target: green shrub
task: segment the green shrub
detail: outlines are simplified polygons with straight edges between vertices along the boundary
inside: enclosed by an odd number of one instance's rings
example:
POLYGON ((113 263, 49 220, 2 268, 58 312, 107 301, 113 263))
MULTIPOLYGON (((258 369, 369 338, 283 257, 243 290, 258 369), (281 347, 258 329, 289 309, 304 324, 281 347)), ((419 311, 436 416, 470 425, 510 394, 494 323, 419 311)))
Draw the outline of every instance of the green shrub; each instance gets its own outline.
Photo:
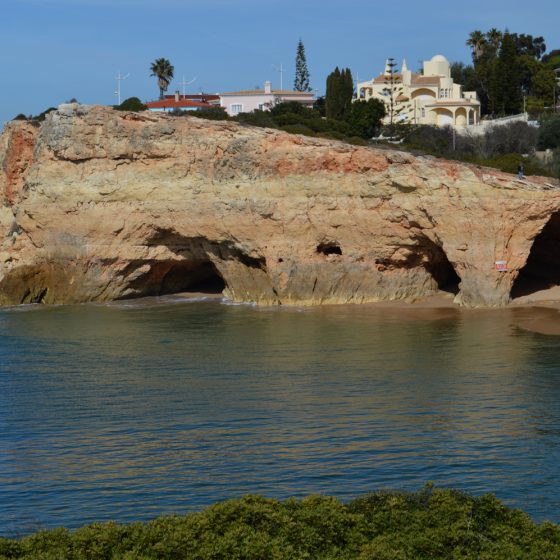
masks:
POLYGON ((271 128, 275 128, 278 126, 272 117, 271 112, 260 110, 256 110, 250 113, 242 113, 238 114, 235 118, 238 122, 254 126, 271 128))
POLYGON ((543 121, 539 129, 538 144, 539 149, 543 150, 548 148, 552 149, 560 147, 560 116, 555 116, 551 118, 543 121))
POLYGON ((359 136, 354 136, 347 139, 348 143, 359 146, 367 146, 369 145, 368 141, 363 138, 359 136))
POLYGON ((280 129, 291 134, 300 134, 308 136, 315 136, 315 132, 304 124, 286 124, 288 125, 281 126, 280 129))
POLYGON ((532 175, 551 176, 551 172, 544 167, 536 158, 531 157, 525 158, 518 154, 508 154, 499 156, 491 158, 468 158, 465 160, 482 166, 492 167, 508 173, 517 174, 519 164, 522 163, 524 168, 524 174, 528 176, 532 175))
POLYGON ((429 484, 419 492, 380 492, 359 498, 345 505, 332 497, 318 496, 280 501, 254 496, 218 503, 200 512, 186 515, 161 517, 150 522, 127 525, 112 523, 88 525, 73 532, 62 529, 42 531, 20 540, 0 539, 0 559, 87 560, 146 560, 182 558, 238 560, 286 560, 307 559, 312 560, 389 559, 424 560, 440 558, 500 560, 510 558, 552 560, 560 557, 560 526, 549 522, 537 525, 523 512, 505 507, 495 496, 488 494, 477 498, 452 490, 435 489, 429 484))
POLYGON ((114 107, 116 110, 123 111, 138 112, 142 111, 147 110, 147 106, 142 103, 138 97, 132 97, 125 100, 119 105, 114 107))
POLYGON ((220 107, 214 107, 216 108, 201 109, 197 111, 188 111, 189 115, 199 118, 210 120, 229 120, 229 116, 224 108, 220 107))
POLYGON ((322 138, 326 139, 343 140, 345 139, 345 135, 342 133, 334 130, 330 130, 328 131, 322 132, 317 134, 316 136, 322 138))

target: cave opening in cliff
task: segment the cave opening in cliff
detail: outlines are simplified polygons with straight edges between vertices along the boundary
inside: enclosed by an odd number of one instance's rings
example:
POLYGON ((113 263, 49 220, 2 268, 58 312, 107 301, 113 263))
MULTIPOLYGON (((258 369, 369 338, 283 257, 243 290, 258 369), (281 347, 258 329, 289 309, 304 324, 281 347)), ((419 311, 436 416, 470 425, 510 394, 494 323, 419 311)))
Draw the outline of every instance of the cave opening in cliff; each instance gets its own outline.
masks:
POLYGON ((213 263, 209 261, 172 260, 149 263, 149 270, 139 275, 135 275, 134 280, 128 285, 133 294, 129 297, 158 296, 185 293, 221 294, 227 285, 213 263))
POLYGON ((332 255, 342 255, 342 251, 340 245, 336 242, 323 242, 318 245, 316 249, 317 253, 319 253, 327 256, 332 255))
POLYGON ((525 266, 521 269, 512 287, 510 295, 514 299, 558 286, 560 285, 560 212, 555 212, 550 218, 548 222, 534 241, 525 266))
POLYGON ((451 293, 456 295, 459 291, 459 287, 461 280, 443 249, 438 245, 428 238, 423 238, 421 244, 421 249, 425 256, 424 266, 426 270, 435 280, 440 291, 451 293))

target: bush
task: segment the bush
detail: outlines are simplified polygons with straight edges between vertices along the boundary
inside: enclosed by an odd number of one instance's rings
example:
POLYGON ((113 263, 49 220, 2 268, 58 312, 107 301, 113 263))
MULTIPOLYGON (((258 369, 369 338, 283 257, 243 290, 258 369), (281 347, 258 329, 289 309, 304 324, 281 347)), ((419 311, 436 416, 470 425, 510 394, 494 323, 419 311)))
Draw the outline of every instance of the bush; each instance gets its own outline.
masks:
POLYGON ((314 115, 315 111, 309 108, 298 102, 293 101, 291 102, 286 102, 280 103, 271 108, 270 114, 274 117, 288 113, 302 115, 306 117, 310 117, 314 115))
POLYGON ((538 129, 523 122, 515 122, 510 124, 497 126, 492 128, 485 133, 483 141, 483 155, 487 157, 493 157, 499 155, 504 155, 514 153, 520 154, 533 153, 537 144, 538 129))
POLYGON ((119 105, 115 106, 115 110, 124 111, 138 112, 147 110, 146 104, 145 106, 138 97, 132 97, 125 100, 119 105))
POLYGON ((368 141, 363 138, 359 136, 354 136, 347 139, 348 143, 359 146, 367 146, 369 145, 368 141))
POLYGON ((289 124, 284 126, 280 127, 283 131, 293 134, 299 134, 309 136, 315 136, 315 132, 304 124, 289 124))
POLYGON ((214 107, 216 108, 205 109, 201 109, 197 111, 193 111, 187 112, 192 116, 199 118, 210 120, 229 120, 229 116, 224 108, 220 107, 214 107))
POLYGON ((347 121, 352 128, 355 134, 365 139, 370 139, 377 133, 381 126, 381 121, 385 114, 385 105, 382 101, 375 99, 370 99, 367 101, 356 101, 352 103, 347 121))
POLYGON ((335 131, 336 130, 331 130, 329 131, 321 132, 316 135, 317 137, 327 139, 341 140, 345 140, 345 136, 343 133, 335 131))
POLYGON ((255 110, 254 112, 248 113, 242 113, 238 114, 235 118, 238 122, 249 125, 262 127, 273 128, 277 128, 277 125, 272 116, 270 112, 261 110, 255 110))
POLYGON ((560 147, 560 116, 555 116, 542 122, 539 130, 538 141, 538 146, 540 150, 548 149, 552 149, 560 147))
POLYGON ((501 560, 505 558, 533 558, 552 560, 560 557, 560 526, 547 522, 536 526, 524 512, 506 507, 493 495, 474 497, 452 490, 435 489, 429 484, 419 492, 379 492, 344 504, 332 497, 312 496, 300 500, 290 499, 282 502, 257 496, 250 496, 213 505, 201 512, 187 515, 162 517, 144 524, 121 525, 114 523, 88 525, 73 532, 62 529, 42 531, 20 540, 0 539, 0 559, 56 559, 87 560, 179 558, 215 559, 257 559, 286 560, 306 558, 315 560, 386 559, 424 560, 438 558, 501 560))
POLYGON ((57 109, 53 107, 51 107, 36 116, 31 115, 27 116, 23 114, 19 114, 12 120, 23 120, 30 121, 33 123, 43 122, 49 113, 57 109))
POLYGON ((492 158, 479 158, 475 157, 469 158, 465 158, 466 161, 483 166, 492 167, 508 173, 516 174, 520 163, 522 163, 524 168, 524 174, 527 176, 533 175, 548 176, 554 175, 535 158, 531 157, 524 157, 519 154, 505 154, 507 155, 496 156, 492 158))

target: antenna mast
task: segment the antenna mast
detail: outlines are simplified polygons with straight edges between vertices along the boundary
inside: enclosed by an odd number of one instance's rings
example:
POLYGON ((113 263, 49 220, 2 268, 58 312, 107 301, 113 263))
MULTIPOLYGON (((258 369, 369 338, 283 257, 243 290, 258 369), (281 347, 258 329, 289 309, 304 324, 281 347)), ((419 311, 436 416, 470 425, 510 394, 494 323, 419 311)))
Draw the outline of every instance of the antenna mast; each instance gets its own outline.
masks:
POLYGON ((183 79, 181 83, 183 88, 183 98, 186 94, 186 86, 192 84, 197 78, 195 77, 190 80, 191 81, 186 81, 185 77, 183 74, 183 79))
POLYGON ((128 73, 124 76, 121 75, 120 70, 117 77, 116 76, 117 84, 117 91, 114 92, 115 95, 117 95, 118 103, 119 106, 121 103, 121 82, 128 78, 130 75, 130 73, 128 73))
POLYGON ((283 74, 285 71, 284 67, 283 69, 283 65, 281 62, 280 66, 276 66, 274 65, 272 66, 274 70, 280 73, 280 90, 283 90, 283 74))

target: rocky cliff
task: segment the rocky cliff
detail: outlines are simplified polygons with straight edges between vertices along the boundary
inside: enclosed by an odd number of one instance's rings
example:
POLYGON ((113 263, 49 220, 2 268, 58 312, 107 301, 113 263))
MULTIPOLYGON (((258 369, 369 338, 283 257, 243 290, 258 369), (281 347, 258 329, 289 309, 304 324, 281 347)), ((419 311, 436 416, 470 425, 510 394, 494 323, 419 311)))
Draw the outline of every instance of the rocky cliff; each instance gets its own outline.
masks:
POLYGON ((487 169, 394 151, 360 147, 227 123, 146 113, 124 113, 72 104, 61 106, 39 127, 23 122, 9 122, 0 138, 0 304, 98 301, 209 288, 222 289, 234 300, 273 304, 311 304, 361 302, 419 297, 445 288, 456 293, 455 302, 468 306, 499 306, 507 304, 513 292, 526 290, 532 281, 554 282, 560 267, 556 249, 560 236, 560 187, 540 178, 519 182, 513 176, 487 169), (507 261, 507 272, 496 271, 496 261, 507 261))

